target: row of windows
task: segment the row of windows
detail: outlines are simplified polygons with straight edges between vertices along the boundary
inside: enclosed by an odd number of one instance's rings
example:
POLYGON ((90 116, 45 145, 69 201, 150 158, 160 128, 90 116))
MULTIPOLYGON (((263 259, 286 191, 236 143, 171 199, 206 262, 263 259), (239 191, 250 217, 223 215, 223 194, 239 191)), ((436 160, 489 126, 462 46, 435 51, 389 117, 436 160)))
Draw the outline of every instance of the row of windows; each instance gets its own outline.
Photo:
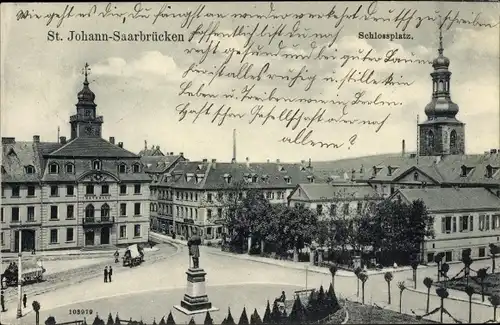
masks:
MULTIPOLYGON (((59 229, 51 229, 50 232, 50 242, 51 244, 55 244, 59 243, 59 229)), ((74 242, 74 228, 66 228, 66 242, 74 242)), ((119 238, 122 239, 127 237, 127 226, 125 225, 120 225, 119 230, 119 238)), ((140 237, 141 235, 141 226, 140 224, 136 224, 135 226, 134 224, 134 237, 140 237)), ((2 240, 2 245, 4 245, 4 238, 3 233, 2 231, 1 242, 2 240)))
MULTIPOLYGON (((11 207, 11 222, 20 222, 20 207, 11 207)), ((95 219, 95 210, 94 205, 90 204, 85 207, 85 218, 90 219, 95 219)), ((27 206, 26 209, 27 222, 35 222, 35 207, 31 206, 27 206)), ((100 212, 101 218, 106 218, 110 217, 111 209, 108 204, 103 204, 100 208, 100 212)), ((50 220, 59 220, 59 206, 52 205, 50 208, 50 220)), ((75 209, 74 205, 66 205, 66 219, 75 219, 75 209)), ((127 216, 127 203, 120 203, 119 208, 119 216, 127 216)), ((141 215, 141 203, 134 203, 134 215, 141 215)), ((4 209, 2 206, 1 211, 1 222, 5 222, 4 217, 4 209)))
MULTIPOLYGON (((448 233, 465 232, 474 231, 474 216, 470 215, 466 215, 457 217, 455 216, 445 216, 441 218, 441 233, 448 233)), ((485 231, 499 229, 500 227, 500 215, 479 215, 479 219, 478 226, 479 231, 485 231)))
MULTIPOLYGON (((480 258, 486 257, 487 247, 483 246, 478 248, 477 249, 478 254, 476 255, 480 258)), ((449 262, 453 260, 453 252, 451 251, 446 251, 445 254, 444 260, 445 262, 449 262)), ((434 262, 435 253, 433 252, 429 252, 431 253, 427 253, 427 262, 430 263, 434 262)), ((466 250, 467 249, 462 249, 462 252, 466 250)), ((498 238, 497 236, 497 240, 498 242, 498 238)))
MULTIPOLYGON (((346 216, 350 214, 350 204, 345 202, 342 206, 342 213, 345 217, 346 216)), ((330 211, 329 211, 331 216, 336 216, 337 214, 338 208, 336 204, 331 204, 330 207, 330 211)), ((318 204, 316 207, 316 211, 318 215, 322 215, 324 211, 323 206, 322 204, 318 204)), ((363 202, 359 201, 357 203, 356 211, 359 215, 362 211, 363 205, 363 202)))
MULTIPOLYGON (((56 185, 52 185, 50 188, 50 196, 54 197, 59 196, 60 186, 56 185)), ((14 185, 10 187, 12 188, 11 196, 16 198, 20 197, 20 185, 14 185)), ((36 187, 33 185, 27 185, 27 197, 34 197, 36 194, 36 187)), ((75 196, 75 185, 66 185, 66 196, 75 196)), ((86 195, 95 195, 95 185, 90 184, 86 186, 86 195)), ((101 195, 109 195, 110 193, 109 184, 104 184, 100 186, 101 188, 101 195)), ((141 194, 141 184, 134 184, 134 194, 141 194)), ((126 195, 128 186, 126 185, 120 185, 120 195, 126 195)), ((4 197, 4 189, 2 186, 2 197, 4 197)))
MULTIPOLYGON (((183 201, 198 201, 198 194, 199 193, 195 192, 175 191, 176 200, 183 201)), ((266 192, 265 195, 267 199, 285 199, 285 191, 279 191, 277 192, 266 192)), ((158 199, 163 200, 169 200, 173 198, 174 191, 162 190, 158 190, 158 195, 159 195, 158 199)), ((216 197, 218 201, 224 200, 225 194, 224 192, 217 192, 216 197)), ((213 198, 214 194, 212 193, 207 193, 207 202, 213 202, 213 198)), ((235 194, 233 193, 228 193, 227 195, 229 200, 233 199, 235 194)), ((242 191, 238 193, 238 198, 242 199, 244 195, 242 191)), ((156 190, 152 190, 152 195, 156 195, 156 190)))
MULTIPOLYGON (((60 167, 58 163, 53 162, 49 164, 49 174, 58 174, 60 170, 60 167)), ((64 168, 65 172, 72 175, 75 171, 75 165, 72 163, 65 163, 64 168)), ((91 164, 93 170, 102 170, 102 162, 99 160, 94 160, 91 164)), ((117 168, 118 173, 127 173, 127 165, 124 163, 120 163, 117 168)), ((141 168, 139 163, 132 164, 132 173, 141 173, 141 168)), ((33 167, 33 169, 29 169, 34 173, 34 166, 27 166, 29 167, 33 167)), ((28 170, 25 171, 28 172, 28 170)))

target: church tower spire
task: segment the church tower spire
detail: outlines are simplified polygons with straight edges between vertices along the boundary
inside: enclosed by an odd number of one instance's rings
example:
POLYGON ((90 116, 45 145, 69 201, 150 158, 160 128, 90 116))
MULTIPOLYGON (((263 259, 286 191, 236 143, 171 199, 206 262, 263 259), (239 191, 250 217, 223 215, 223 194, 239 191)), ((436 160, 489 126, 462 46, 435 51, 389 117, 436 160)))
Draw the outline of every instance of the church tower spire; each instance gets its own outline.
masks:
POLYGON ((91 69, 87 62, 81 72, 84 75, 83 88, 77 95, 76 114, 70 117, 71 131, 71 138, 73 139, 79 137, 101 137, 101 132, 103 120, 102 116, 97 116, 96 112, 95 95, 89 87, 88 77, 90 73, 91 69))
POLYGON ((425 113, 427 116, 427 120, 419 124, 419 136, 420 140, 419 151, 420 155, 425 156, 430 156, 453 154, 464 154, 465 150, 465 141, 464 124, 455 118, 459 111, 459 106, 451 100, 450 83, 452 73, 449 71, 450 61, 444 54, 443 38, 442 31, 442 26, 440 23, 439 32, 439 39, 438 56, 432 61, 433 72, 430 74, 432 79, 432 94, 431 101, 425 108, 425 113))

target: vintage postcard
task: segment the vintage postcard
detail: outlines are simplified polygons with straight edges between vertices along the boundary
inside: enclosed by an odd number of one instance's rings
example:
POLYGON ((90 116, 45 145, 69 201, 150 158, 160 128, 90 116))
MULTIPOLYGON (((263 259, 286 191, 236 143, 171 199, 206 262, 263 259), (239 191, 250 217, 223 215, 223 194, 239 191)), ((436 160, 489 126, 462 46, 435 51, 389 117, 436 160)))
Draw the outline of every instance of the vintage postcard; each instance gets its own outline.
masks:
POLYGON ((101 325, 229 324, 500 323, 500 164, 499 3, 491 1, 269 2, 196 2, 2 3, 1 7, 1 303, 0 324, 76 324, 101 325))

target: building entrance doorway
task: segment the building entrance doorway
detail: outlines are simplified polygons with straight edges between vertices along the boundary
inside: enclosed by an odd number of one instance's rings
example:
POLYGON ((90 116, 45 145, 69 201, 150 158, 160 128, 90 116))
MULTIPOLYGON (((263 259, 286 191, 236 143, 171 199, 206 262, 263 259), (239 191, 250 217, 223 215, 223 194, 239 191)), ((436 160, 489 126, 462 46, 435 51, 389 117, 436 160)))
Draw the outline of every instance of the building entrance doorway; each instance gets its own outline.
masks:
POLYGON ((101 234, 100 238, 101 242, 101 245, 106 245, 110 244, 110 228, 108 227, 105 227, 101 228, 101 234))
POLYGON ((88 230, 86 231, 85 232, 85 246, 92 246, 96 243, 94 243, 95 238, 95 234, 93 230, 88 230))
POLYGON ((19 252, 19 232, 21 231, 21 239, 22 251, 33 251, 35 248, 35 230, 27 229, 23 229, 23 230, 15 231, 15 252, 19 252))

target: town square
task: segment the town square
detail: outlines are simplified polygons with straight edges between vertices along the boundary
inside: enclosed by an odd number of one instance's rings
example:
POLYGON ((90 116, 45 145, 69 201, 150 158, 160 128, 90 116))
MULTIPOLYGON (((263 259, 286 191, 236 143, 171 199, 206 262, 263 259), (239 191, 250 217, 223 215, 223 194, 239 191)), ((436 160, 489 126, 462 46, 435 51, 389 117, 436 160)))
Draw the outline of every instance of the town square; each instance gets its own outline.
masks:
POLYGON ((2 69, 1 324, 90 325, 242 324, 499 323, 500 298, 500 136, 497 5, 490 3, 371 2, 302 2, 224 3, 3 4, 2 69), (123 35, 117 43, 111 35, 123 35))

